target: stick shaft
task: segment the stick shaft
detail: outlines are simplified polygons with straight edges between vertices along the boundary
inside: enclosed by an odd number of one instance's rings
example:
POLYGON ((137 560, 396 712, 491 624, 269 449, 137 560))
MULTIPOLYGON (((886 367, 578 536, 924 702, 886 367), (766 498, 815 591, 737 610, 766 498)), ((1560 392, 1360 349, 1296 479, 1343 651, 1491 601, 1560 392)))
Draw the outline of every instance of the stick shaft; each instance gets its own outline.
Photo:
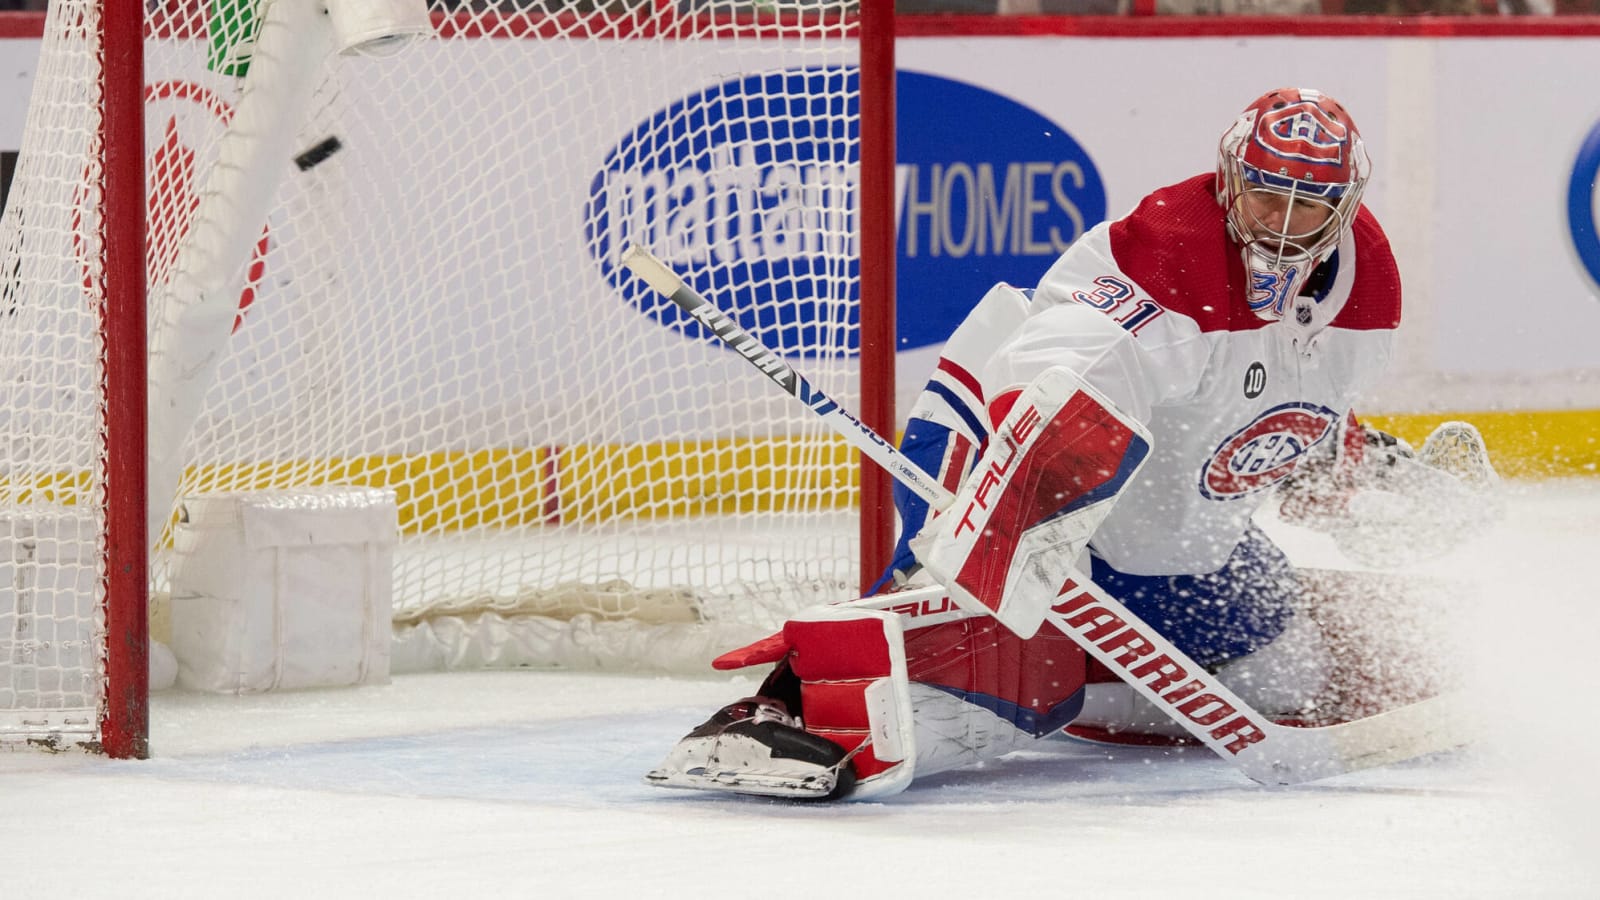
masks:
POLYGON ((660 260, 642 248, 630 246, 622 253, 621 262, 653 288, 711 331, 725 344, 745 358, 752 366, 813 411, 833 430, 901 483, 940 510, 953 501, 953 495, 923 470, 908 459, 876 432, 813 385, 775 354, 687 284, 660 260))

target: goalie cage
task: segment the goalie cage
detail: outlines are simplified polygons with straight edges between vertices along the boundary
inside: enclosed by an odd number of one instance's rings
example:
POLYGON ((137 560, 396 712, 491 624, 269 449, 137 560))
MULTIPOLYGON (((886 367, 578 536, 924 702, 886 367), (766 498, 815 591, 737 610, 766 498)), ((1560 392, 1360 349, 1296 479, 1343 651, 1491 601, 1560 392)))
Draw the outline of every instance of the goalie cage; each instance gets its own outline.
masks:
POLYGON ((827 0, 751 5, 696 0, 448 5, 435 0, 429 35, 396 54, 339 53, 316 0, 267 0, 264 5, 63 0, 51 3, 15 182, 0 227, 0 297, 9 317, 0 342, 0 566, 0 744, 28 740, 96 746, 110 732, 133 735, 113 755, 144 755, 144 588, 149 585, 151 633, 161 638, 172 516, 183 496, 341 484, 390 488, 399 496, 401 532, 394 573, 396 669, 528 664, 707 672, 714 653, 766 632, 797 607, 852 597, 886 560, 893 529, 887 482, 792 400, 622 272, 614 256, 629 241, 650 247, 732 300, 740 322, 882 431, 892 427, 892 267, 858 267, 862 253, 890 259, 892 6, 827 0), (148 283, 149 460, 138 459, 143 322, 108 331, 107 316, 143 314, 148 283))

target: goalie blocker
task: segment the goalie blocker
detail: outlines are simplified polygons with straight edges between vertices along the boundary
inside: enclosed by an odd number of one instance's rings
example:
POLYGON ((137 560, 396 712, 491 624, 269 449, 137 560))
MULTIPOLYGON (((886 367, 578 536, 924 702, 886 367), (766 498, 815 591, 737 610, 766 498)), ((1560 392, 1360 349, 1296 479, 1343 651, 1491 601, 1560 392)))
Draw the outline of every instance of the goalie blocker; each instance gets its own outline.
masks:
POLYGON ((1000 396, 991 406, 991 414, 1010 407, 951 507, 910 544, 929 574, 948 588, 953 601, 970 612, 990 614, 1023 639, 1035 635, 1061 588, 1062 579, 1149 454, 1150 437, 1145 428, 1088 387, 1069 369, 1053 366, 1021 391, 1000 396))

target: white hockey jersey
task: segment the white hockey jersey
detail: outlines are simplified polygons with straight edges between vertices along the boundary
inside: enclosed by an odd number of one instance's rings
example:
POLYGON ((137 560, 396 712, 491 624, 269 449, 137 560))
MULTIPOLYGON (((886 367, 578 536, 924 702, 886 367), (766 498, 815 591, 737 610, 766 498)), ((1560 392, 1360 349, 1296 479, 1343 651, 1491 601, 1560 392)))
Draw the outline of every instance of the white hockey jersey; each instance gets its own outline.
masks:
POLYGON ((983 359, 969 338, 951 344, 915 415, 943 419, 957 435, 972 432, 955 412, 970 399, 978 408, 1027 384, 1051 366, 1067 365, 1127 414, 1146 424, 1153 436, 1150 458, 1091 540, 1091 550, 1120 571, 1144 576, 1214 572, 1225 563, 1272 486, 1290 474, 1310 448, 1333 433, 1358 396, 1387 366, 1400 316, 1400 286, 1396 266, 1381 227, 1363 207, 1350 234, 1282 321, 1268 323, 1246 305, 1246 275, 1237 249, 1228 239, 1210 174, 1155 191, 1125 218, 1092 228, 1046 272, 1021 322, 983 359))

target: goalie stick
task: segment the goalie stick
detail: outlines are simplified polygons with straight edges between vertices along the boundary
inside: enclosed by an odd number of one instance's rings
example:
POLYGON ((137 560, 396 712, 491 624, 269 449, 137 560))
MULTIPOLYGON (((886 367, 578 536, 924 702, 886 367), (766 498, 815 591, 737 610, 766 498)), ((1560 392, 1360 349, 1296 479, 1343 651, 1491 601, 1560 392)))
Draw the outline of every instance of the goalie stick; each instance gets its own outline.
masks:
MULTIPOLYGON (((1207 671, 1088 578, 1070 568, 1062 573, 1062 588, 1046 619, 1223 759, 1231 760, 1246 776, 1261 784, 1290 785, 1389 764, 1460 746, 1468 741, 1469 729, 1458 697, 1448 693, 1349 722, 1317 727, 1296 727, 1277 724, 1247 704, 1207 671)), ((666 264, 642 248, 629 246, 621 254, 621 263, 706 327, 775 383, 806 405, 856 448, 938 509, 946 509, 955 497, 881 437, 817 389, 681 279, 666 264)))
POLYGON ((932 502, 951 503, 955 497, 869 427, 797 373, 780 358, 678 277, 667 265, 644 249, 631 245, 624 248, 620 261, 656 291, 703 325, 781 388, 807 406, 828 425, 900 482, 932 502))

